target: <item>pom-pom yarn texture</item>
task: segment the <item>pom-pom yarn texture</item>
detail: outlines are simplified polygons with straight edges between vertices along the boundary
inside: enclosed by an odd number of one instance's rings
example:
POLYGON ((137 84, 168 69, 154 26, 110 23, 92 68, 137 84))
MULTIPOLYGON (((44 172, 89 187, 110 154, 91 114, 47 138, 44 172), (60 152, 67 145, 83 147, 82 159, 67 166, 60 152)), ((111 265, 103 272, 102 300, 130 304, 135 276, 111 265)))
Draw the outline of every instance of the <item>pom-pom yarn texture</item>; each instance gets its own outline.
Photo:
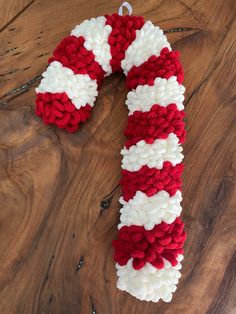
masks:
POLYGON ((184 123, 184 88, 183 84, 184 75, 178 51, 173 51, 162 30, 140 16, 122 16, 112 14, 86 20, 74 28, 69 35, 61 41, 54 51, 40 84, 36 90, 36 114, 42 118, 45 124, 52 124, 71 133, 76 132, 82 123, 89 118, 102 82, 105 77, 115 72, 123 72, 126 76, 126 85, 129 90, 126 102, 128 110, 128 123, 124 132, 127 138, 122 153, 122 170, 120 183, 122 190, 119 231, 117 239, 113 240, 114 254, 118 278, 117 287, 142 300, 157 302, 161 299, 167 303, 171 300, 180 276, 181 264, 184 252, 183 248, 186 237, 183 223, 180 217, 182 208, 181 175, 183 171, 183 157, 182 148, 186 135, 184 123))

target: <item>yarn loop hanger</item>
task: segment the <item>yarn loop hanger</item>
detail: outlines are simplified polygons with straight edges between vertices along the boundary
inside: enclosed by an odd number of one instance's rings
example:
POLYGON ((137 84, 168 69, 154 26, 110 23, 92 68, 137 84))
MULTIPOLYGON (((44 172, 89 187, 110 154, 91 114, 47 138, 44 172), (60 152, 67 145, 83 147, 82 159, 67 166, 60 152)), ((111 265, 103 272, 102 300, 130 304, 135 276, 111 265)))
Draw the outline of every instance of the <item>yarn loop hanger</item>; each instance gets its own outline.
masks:
POLYGON ((128 15, 132 15, 133 9, 132 11, 132 6, 127 2, 123 2, 121 6, 120 6, 118 11, 118 15, 123 16, 123 7, 125 7, 128 11, 128 15))

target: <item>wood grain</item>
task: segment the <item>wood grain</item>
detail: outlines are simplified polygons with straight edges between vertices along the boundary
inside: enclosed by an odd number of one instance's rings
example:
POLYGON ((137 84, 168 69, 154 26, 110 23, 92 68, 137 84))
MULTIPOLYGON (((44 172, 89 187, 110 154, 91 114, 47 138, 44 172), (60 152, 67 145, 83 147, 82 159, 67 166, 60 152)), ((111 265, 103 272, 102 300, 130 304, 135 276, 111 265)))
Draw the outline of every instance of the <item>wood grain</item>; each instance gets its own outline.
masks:
POLYGON ((181 51, 181 58, 185 71, 187 127, 188 137, 184 146, 185 156, 183 217, 188 234, 181 281, 171 304, 141 302, 116 288, 116 276, 112 254, 111 241, 116 235, 119 216, 119 204, 120 150, 124 142, 123 132, 127 118, 127 110, 124 105, 126 94, 124 76, 116 74, 106 79, 100 92, 92 117, 77 134, 72 135, 45 125, 34 114, 34 89, 56 44, 77 24, 89 18, 117 11, 121 1, 74 1, 39 0, 31 1, 1 1, 9 14, 1 21, 0 70, 0 205, 0 314, 36 313, 97 314, 197 314, 210 313, 229 314, 236 313, 236 258, 235 247, 236 243, 235 144, 236 118, 235 113, 236 91, 235 74, 236 61, 235 46, 235 1, 203 0, 130 1, 135 15, 142 15, 165 30, 173 48, 181 51))
POLYGON ((1 31, 8 27, 15 19, 19 17, 19 15, 31 5, 34 1, 35 0, 16 0, 18 1, 13 0, 3 1, 5 0, 0 0, 0 31, 1 31))

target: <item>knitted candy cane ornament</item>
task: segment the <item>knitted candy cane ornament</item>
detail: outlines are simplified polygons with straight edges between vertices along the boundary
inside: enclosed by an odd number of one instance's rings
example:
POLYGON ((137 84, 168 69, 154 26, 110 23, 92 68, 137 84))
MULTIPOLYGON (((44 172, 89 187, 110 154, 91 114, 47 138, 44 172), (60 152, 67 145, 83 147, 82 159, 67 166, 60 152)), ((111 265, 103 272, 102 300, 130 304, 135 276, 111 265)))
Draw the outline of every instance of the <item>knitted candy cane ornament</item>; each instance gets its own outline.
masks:
POLYGON ((122 151, 122 172, 121 185, 123 196, 120 200, 122 204, 118 237, 113 243, 118 279, 117 285, 119 289, 127 291, 138 299, 156 302, 161 299, 169 303, 180 276, 181 262, 183 257, 183 246, 186 236, 183 223, 180 217, 181 209, 181 174, 183 170, 181 145, 185 140, 183 95, 185 88, 181 84, 183 80, 183 70, 179 60, 179 53, 172 50, 162 30, 139 16, 123 16, 112 14, 86 20, 72 30, 71 35, 63 39, 54 52, 47 69, 43 74, 43 78, 37 90, 36 114, 42 117, 45 124, 53 124, 70 132, 78 131, 80 123, 85 122, 89 117, 101 84, 105 76, 117 71, 123 71, 127 77, 126 82, 129 91, 126 102, 129 111, 128 122, 125 132, 127 140, 122 151))

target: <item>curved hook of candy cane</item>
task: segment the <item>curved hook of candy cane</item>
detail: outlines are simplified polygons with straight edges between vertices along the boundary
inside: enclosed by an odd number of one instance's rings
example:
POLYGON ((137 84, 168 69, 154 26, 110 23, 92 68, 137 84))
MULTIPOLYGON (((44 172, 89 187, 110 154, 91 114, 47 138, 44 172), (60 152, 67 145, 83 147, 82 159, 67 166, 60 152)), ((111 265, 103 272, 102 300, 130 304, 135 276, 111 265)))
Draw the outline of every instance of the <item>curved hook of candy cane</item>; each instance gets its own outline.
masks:
POLYGON ((181 209, 181 174, 183 170, 181 145, 185 139, 183 103, 184 98, 183 72, 177 52, 172 51, 166 37, 160 28, 138 16, 122 16, 114 14, 94 18, 85 21, 73 29, 70 36, 64 38, 55 50, 38 88, 37 87, 36 112, 46 124, 53 124, 70 132, 76 132, 81 122, 88 119, 98 93, 98 89, 105 76, 117 71, 123 71, 127 77, 126 84, 129 90, 126 102, 129 111, 128 124, 125 133, 127 140, 122 151, 122 175, 121 182, 122 192, 119 229, 118 238, 113 243, 118 279, 117 287, 142 300, 157 302, 160 298, 167 302, 171 300, 180 276, 181 262, 183 258, 183 246, 186 236, 183 223, 180 218, 181 209))

